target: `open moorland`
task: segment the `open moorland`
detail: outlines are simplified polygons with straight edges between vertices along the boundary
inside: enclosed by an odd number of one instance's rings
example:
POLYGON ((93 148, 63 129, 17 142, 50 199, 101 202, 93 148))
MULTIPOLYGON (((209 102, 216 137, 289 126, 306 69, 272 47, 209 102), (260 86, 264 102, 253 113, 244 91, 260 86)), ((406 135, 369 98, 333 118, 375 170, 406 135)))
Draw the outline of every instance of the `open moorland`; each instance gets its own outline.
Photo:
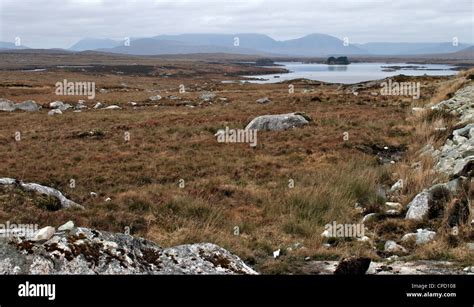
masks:
MULTIPOLYGON (((413 112, 419 108, 448 99, 459 89, 472 83, 472 71, 462 70, 457 76, 443 77, 424 76, 416 77, 397 76, 391 79, 400 82, 420 82, 420 98, 380 95, 380 82, 367 82, 355 85, 344 85, 302 80, 272 84, 226 83, 221 81, 242 80, 240 76, 282 71, 280 67, 264 68, 221 57, 217 60, 156 57, 132 57, 89 53, 74 55, 5 53, 0 55, 0 98, 18 102, 33 100, 43 108, 36 112, 0 112, 0 177, 8 177, 56 188, 85 209, 59 209, 56 199, 13 188, 0 188, 0 220, 58 226, 69 220, 80 226, 115 232, 130 230, 131 234, 147 238, 165 247, 188 243, 209 242, 222 246, 262 273, 312 273, 311 260, 338 260, 349 255, 364 256, 381 262, 396 253, 404 260, 449 260, 462 267, 472 263, 472 252, 465 244, 474 240, 470 223, 460 226, 460 232, 454 239, 445 228, 446 214, 419 220, 404 219, 408 204, 421 190, 449 180, 449 176, 433 171, 434 159, 418 153, 428 143, 439 149, 457 127, 458 119, 452 114, 439 111, 413 112), (300 112, 311 119, 308 125, 282 131, 258 131, 257 147, 244 143, 218 143, 214 134, 221 128, 242 129, 258 115, 300 112), (376 213, 378 219, 367 221, 366 240, 329 240, 321 235, 327 223, 359 223, 368 213, 376 213), (420 229, 436 229, 437 239, 422 245, 406 243, 404 253, 388 252, 384 243, 420 229), (83 96, 59 96, 55 94, 55 83, 66 81, 95 82, 96 92, 93 100, 83 96), (49 104, 55 101, 71 104, 72 108, 58 115, 48 116, 49 104), (397 212, 387 214, 384 206, 387 201, 402 204, 397 212), (405 183, 397 193, 389 193, 390 188, 402 177, 405 183), (117 109, 93 108, 99 102, 104 106, 116 105, 117 109), (269 97, 265 103, 255 102, 262 97, 269 97), (278 258, 272 253, 280 249, 278 258), (85 100, 80 109, 78 100, 85 100)), ((470 207, 472 196, 469 182, 465 195, 470 207)))

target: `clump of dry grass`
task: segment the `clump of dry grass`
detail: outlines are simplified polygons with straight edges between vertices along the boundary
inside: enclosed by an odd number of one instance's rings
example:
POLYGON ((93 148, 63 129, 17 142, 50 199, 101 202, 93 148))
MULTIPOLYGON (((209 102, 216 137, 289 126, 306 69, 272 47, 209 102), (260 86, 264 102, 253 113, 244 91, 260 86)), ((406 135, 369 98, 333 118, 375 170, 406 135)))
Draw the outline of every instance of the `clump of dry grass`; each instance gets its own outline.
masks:
POLYGON ((452 80, 447 81, 443 83, 442 84, 442 85, 438 87, 436 93, 431 97, 430 102, 432 104, 438 103, 451 97, 451 95, 461 88, 461 87, 469 81, 464 78, 464 73, 459 75, 458 76, 458 77, 452 80))

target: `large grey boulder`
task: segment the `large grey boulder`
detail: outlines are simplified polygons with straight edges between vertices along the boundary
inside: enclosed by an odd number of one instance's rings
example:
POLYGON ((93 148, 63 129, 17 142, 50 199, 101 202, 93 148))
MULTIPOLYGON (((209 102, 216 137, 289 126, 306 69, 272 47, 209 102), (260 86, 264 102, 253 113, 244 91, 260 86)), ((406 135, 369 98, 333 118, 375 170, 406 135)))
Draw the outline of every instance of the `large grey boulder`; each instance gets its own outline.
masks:
POLYGON ((417 245, 424 244, 425 244, 435 239, 436 235, 436 232, 426 229, 417 229, 417 233, 409 233, 404 235, 401 240, 404 242, 411 240, 415 240, 415 241, 417 245))
POLYGON ((141 238, 119 233, 112 233, 78 227, 66 232, 57 232, 45 242, 35 242, 18 237, 0 238, 0 274, 39 274, 44 275, 67 274, 208 274, 258 274, 237 257, 219 246, 209 243, 201 243, 184 245, 168 248, 163 248, 153 242, 141 238))
POLYGON ((2 111, 11 112, 15 110, 15 103, 7 99, 0 98, 0 111, 2 111))
POLYGON ((5 99, 1 98, 3 99, 0 99, 0 111, 13 112, 11 111, 20 110, 30 112, 34 112, 38 111, 41 107, 40 106, 36 104, 36 102, 32 100, 28 100, 20 103, 16 103, 16 104, 9 100, 5 99))
POLYGON ((216 94, 211 92, 203 92, 202 94, 201 92, 200 99, 207 102, 213 100, 215 98, 216 94))
POLYGON ((65 104, 61 101, 54 101, 49 104, 50 108, 62 111, 64 111, 73 107, 69 104, 65 104))
POLYGON ((435 211, 444 208, 450 198, 456 195, 464 193, 464 187, 466 179, 465 177, 459 177, 448 182, 434 185, 418 194, 414 198, 407 206, 409 208, 406 214, 406 219, 421 220, 427 216, 431 208, 435 211))
POLYGON ((279 131, 288 129, 309 124, 310 118, 306 114, 302 113, 286 113, 288 114, 267 115, 259 116, 254 119, 247 125, 245 129, 269 130, 270 131, 279 131))
POLYGON ((422 220, 428 213, 430 205, 431 198, 431 194, 428 191, 424 191, 415 196, 415 197, 408 205, 408 210, 405 218, 408 219, 418 220, 422 220))
POLYGON ((21 103, 16 104, 15 107, 16 110, 20 110, 30 112, 34 112, 39 111, 40 107, 40 106, 37 105, 35 101, 31 100, 28 100, 21 103))

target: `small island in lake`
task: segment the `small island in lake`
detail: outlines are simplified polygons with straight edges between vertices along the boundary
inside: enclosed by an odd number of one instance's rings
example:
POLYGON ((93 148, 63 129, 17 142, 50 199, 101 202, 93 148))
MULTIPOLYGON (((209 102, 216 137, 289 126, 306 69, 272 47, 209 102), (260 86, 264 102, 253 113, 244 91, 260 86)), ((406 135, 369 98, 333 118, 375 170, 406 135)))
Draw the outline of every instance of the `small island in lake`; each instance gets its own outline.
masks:
POLYGON ((346 65, 351 64, 346 56, 336 57, 332 57, 332 56, 328 58, 326 62, 329 65, 346 65))

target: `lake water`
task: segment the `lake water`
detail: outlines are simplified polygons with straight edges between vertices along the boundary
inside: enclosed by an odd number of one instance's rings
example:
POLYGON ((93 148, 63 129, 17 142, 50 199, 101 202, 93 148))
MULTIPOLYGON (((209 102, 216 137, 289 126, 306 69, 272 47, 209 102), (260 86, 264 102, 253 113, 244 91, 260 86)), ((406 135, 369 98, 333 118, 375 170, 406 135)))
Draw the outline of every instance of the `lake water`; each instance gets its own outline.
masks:
POLYGON ((455 66, 436 64, 418 64, 396 63, 353 63, 349 65, 308 64, 297 62, 279 62, 275 64, 281 65, 290 71, 289 73, 267 75, 249 76, 244 76, 250 78, 257 78, 260 80, 248 80, 252 83, 273 83, 295 79, 302 78, 333 83, 343 83, 348 84, 380 79, 401 74, 412 76, 418 76, 426 74, 440 76, 453 75, 458 72, 450 69, 455 66), (397 68, 393 66, 402 66, 397 68))

